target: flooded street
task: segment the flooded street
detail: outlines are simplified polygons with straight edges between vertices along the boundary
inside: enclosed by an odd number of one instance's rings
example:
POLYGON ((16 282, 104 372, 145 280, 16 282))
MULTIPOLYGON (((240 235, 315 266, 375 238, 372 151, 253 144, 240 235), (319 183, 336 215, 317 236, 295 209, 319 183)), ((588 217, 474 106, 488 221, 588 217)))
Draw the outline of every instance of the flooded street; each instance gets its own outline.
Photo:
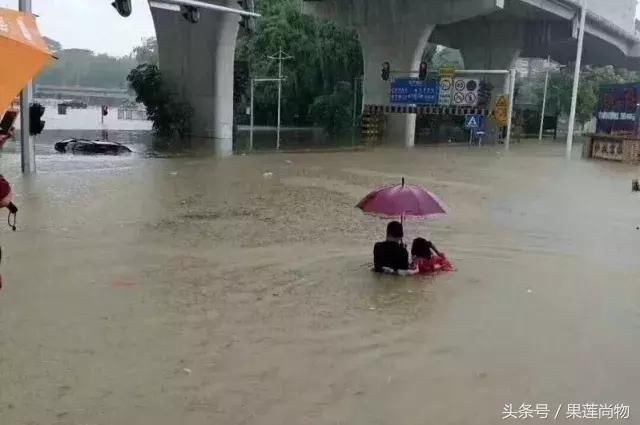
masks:
POLYGON ((564 145, 515 145, 508 154, 498 148, 438 147, 313 154, 261 154, 219 159, 211 157, 75 157, 43 153, 38 159, 38 175, 25 179, 19 176, 19 155, 8 151, 1 156, 3 174, 15 185, 19 232, 2 231, 4 289, 0 293, 0 423, 39 425, 210 425, 337 425, 492 425, 523 420, 501 421, 504 404, 549 404, 551 418, 562 403, 557 423, 581 423, 564 419, 567 403, 624 403, 630 406, 633 424, 640 408, 640 284, 638 262, 640 197, 629 192, 638 167, 580 160, 577 146, 571 163, 564 159, 564 145), (411 222, 406 229, 409 238, 426 234, 456 262, 459 272, 428 279, 377 276, 370 272, 372 243, 383 238, 386 222, 362 215, 353 206, 374 187, 401 181, 430 187, 451 208, 451 217, 431 223, 411 222))

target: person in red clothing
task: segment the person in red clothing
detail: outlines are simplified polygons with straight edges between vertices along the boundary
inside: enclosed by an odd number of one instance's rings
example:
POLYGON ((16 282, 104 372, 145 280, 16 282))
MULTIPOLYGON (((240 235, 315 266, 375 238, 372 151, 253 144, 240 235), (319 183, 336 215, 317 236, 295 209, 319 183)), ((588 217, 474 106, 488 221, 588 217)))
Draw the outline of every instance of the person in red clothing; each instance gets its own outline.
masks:
POLYGON ((412 260, 412 268, 417 270, 419 274, 429 274, 441 271, 454 271, 455 269, 451 263, 447 259, 444 254, 439 251, 432 242, 422 238, 417 238, 413 241, 411 250, 412 260))
MULTIPOLYGON (((0 174, 0 208, 5 208, 9 209, 10 215, 15 215, 18 210, 16 206, 12 203, 13 197, 13 192, 10 183, 0 174)), ((9 220, 9 224, 15 232, 15 221, 14 219, 13 226, 9 220)), ((0 246, 0 264, 2 259, 2 249, 0 246)), ((0 289, 2 289, 2 277, 0 274, 0 289)))

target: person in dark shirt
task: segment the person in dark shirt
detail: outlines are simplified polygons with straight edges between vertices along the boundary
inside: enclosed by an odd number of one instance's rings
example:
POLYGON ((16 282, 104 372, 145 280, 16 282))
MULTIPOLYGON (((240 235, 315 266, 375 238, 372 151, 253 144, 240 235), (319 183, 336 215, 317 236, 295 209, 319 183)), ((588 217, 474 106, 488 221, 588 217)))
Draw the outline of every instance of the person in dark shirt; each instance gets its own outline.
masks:
POLYGON ((386 241, 382 242, 376 243, 374 247, 374 271, 381 273, 389 270, 396 273, 400 271, 405 271, 409 269, 409 255, 407 250, 402 243, 403 233, 403 227, 401 223, 395 221, 388 223, 387 230, 387 236, 386 241))

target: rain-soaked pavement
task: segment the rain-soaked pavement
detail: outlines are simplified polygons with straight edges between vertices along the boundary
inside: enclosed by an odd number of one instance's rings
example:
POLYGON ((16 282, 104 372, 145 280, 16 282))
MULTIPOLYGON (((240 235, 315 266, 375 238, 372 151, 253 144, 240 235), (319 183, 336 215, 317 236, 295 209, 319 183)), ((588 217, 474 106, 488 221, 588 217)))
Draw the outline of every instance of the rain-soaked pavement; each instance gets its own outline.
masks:
POLYGON ((0 424, 66 425, 345 424, 354 425, 494 425, 500 423, 611 423, 613 419, 565 420, 569 403, 628 404, 633 424, 640 408, 640 273, 638 262, 640 197, 630 192, 630 179, 637 177, 637 167, 601 162, 566 161, 562 145, 516 145, 508 155, 496 148, 439 147, 314 154, 266 154, 219 159, 207 156, 94 158, 52 155, 49 147, 40 147, 39 175, 28 179, 19 178, 17 153, 2 154, 2 171, 16 185, 19 232, 2 231, 4 289, 0 293, 0 424), (456 261, 459 272, 430 279, 380 277, 370 273, 371 243, 383 236, 385 223, 362 215, 352 207, 372 187, 397 182, 403 175, 412 183, 428 186, 447 202, 453 213, 448 219, 428 224, 410 223, 409 236, 428 235, 456 261), (504 405, 548 403, 549 420, 502 420, 504 405))

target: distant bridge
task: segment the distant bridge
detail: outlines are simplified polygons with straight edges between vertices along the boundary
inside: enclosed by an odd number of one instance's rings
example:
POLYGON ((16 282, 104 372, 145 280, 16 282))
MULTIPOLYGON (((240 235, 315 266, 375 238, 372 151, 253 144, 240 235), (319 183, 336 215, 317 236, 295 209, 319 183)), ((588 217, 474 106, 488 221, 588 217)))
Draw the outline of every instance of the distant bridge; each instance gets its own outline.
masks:
POLYGON ((89 105, 99 105, 118 106, 124 103, 135 101, 135 97, 130 94, 128 90, 124 89, 99 88, 95 87, 69 86, 61 86, 37 84, 34 88, 34 97, 49 99, 71 100, 84 102, 89 105))

